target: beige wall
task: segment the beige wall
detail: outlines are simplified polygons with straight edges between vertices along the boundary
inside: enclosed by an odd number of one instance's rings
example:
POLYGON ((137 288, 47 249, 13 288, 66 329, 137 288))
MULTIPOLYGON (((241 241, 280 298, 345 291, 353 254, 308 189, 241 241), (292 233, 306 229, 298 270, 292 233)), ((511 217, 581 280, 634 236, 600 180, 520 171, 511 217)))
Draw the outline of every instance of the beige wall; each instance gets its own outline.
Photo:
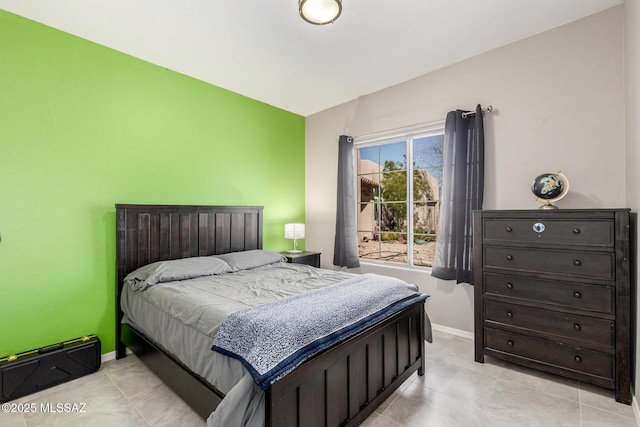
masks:
MULTIPOLYGON (((484 209, 536 208, 538 204, 530 191, 531 180, 540 173, 562 171, 570 180, 572 192, 558 204, 562 208, 625 207, 625 198, 623 60, 623 5, 581 20, 486 53, 465 61, 307 117, 306 122, 306 248, 322 252, 322 266, 332 268, 336 186, 337 138, 340 134, 359 136, 406 126, 443 120, 448 111, 457 108, 473 109, 477 103, 494 105, 496 112, 485 115, 486 161, 484 209)), ((419 285, 422 291, 431 295, 426 305, 435 324, 469 332, 473 329, 473 287, 434 279, 424 271, 365 266, 360 269, 394 275, 419 285)))
MULTIPOLYGON (((636 1, 627 0, 624 5, 625 13, 625 57, 626 111, 626 197, 627 205, 636 213, 640 211, 640 121, 639 116, 640 110, 640 4, 636 1)), ((634 392, 636 396, 640 386, 638 372, 640 372, 640 346, 640 336, 636 335, 636 348, 634 392)), ((637 230, 634 234, 636 239, 636 267, 640 265, 637 248, 637 230)), ((640 324, 638 324, 638 315, 634 320, 637 335, 640 331, 640 324)), ((640 302, 640 292, 636 292, 636 312, 640 302)), ((637 285, 637 267, 633 275, 637 285)), ((637 401, 633 403, 637 412, 637 401)))

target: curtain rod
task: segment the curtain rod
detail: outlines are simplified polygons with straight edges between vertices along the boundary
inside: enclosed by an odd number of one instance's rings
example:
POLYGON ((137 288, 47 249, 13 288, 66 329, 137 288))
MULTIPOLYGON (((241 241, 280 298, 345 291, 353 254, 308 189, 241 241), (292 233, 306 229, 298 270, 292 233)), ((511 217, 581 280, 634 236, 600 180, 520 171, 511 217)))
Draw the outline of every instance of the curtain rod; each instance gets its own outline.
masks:
MULTIPOLYGON (((421 129, 444 125, 444 120, 440 121, 437 121, 426 123, 415 124, 378 132, 357 136, 353 137, 356 143, 363 140, 380 137, 391 137, 408 132, 421 129)), ((462 112, 462 117, 465 118, 471 115, 475 115, 475 111, 462 112)), ((491 104, 481 111, 484 112, 491 112, 495 109, 491 104)), ((335 142, 339 142, 339 138, 337 138, 335 142)))
MULTIPOLYGON (((475 111, 470 111, 466 112, 463 112, 462 114, 462 118, 466 118, 471 115, 475 115, 475 111)), ((492 112, 494 109, 491 104, 485 109, 480 110, 484 113, 485 112, 492 112)))

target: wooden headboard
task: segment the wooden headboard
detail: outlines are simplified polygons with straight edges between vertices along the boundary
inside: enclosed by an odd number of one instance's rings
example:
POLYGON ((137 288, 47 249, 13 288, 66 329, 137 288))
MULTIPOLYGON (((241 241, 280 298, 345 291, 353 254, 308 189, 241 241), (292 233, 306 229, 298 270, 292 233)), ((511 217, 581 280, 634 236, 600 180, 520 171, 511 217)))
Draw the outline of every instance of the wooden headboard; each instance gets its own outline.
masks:
POLYGON ((130 205, 116 204, 117 280, 120 285, 127 274, 141 266, 157 261, 189 257, 210 255, 262 248, 262 206, 194 206, 172 205, 130 205))
POLYGON ((119 324, 123 314, 120 308, 120 297, 124 276, 141 266, 157 261, 198 256, 204 256, 262 248, 263 206, 198 206, 176 205, 144 205, 116 204, 116 255, 117 267, 116 322, 117 340, 119 340, 119 324))

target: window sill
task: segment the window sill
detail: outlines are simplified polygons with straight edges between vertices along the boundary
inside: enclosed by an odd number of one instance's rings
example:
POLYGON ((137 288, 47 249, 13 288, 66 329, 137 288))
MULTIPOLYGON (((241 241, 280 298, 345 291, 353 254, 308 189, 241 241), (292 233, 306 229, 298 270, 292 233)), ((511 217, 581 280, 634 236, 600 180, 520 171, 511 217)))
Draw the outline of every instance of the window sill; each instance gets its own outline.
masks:
POLYGON ((384 261, 379 261, 368 259, 360 258, 360 267, 364 266, 381 267, 400 270, 405 271, 418 272, 431 273, 433 267, 421 266, 412 266, 395 263, 384 261))

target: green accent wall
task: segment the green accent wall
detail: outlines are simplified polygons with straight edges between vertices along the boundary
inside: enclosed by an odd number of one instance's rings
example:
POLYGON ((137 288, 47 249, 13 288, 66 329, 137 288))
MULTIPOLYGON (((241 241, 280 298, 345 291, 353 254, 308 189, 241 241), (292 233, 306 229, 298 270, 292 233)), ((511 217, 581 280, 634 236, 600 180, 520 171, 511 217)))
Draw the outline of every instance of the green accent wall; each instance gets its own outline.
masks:
POLYGON ((264 249, 285 250, 292 245, 283 236, 285 222, 304 222, 304 117, 296 115, 0 10, 0 243, 0 357, 93 333, 101 337, 104 353, 114 351, 115 295, 115 203, 224 204, 264 205, 264 249))

